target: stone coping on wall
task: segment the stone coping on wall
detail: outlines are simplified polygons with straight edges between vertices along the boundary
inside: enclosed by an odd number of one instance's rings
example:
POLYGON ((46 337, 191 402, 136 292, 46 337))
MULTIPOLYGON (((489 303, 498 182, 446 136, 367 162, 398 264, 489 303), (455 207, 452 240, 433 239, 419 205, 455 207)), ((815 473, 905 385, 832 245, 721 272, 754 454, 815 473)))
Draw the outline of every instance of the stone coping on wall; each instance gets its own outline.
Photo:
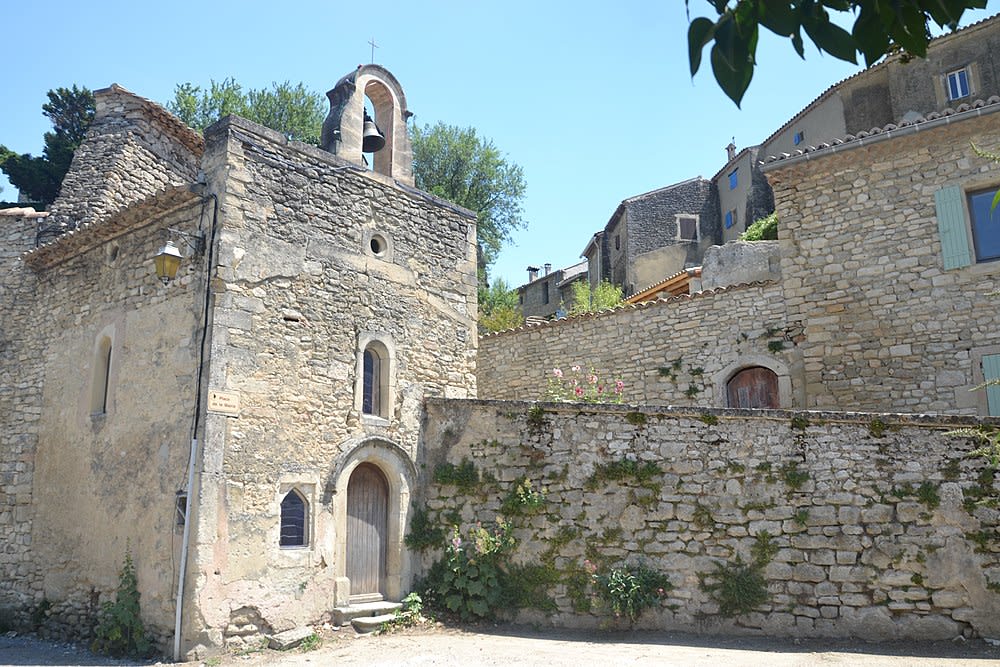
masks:
POLYGON ((880 141, 896 138, 921 131, 927 131, 945 125, 975 118, 1000 111, 1000 96, 994 95, 985 100, 978 99, 970 103, 963 103, 954 108, 947 108, 940 112, 932 112, 911 121, 905 120, 897 124, 891 123, 883 127, 875 127, 868 131, 862 131, 815 146, 811 146, 778 156, 769 156, 762 165, 762 169, 765 173, 784 166, 867 145, 880 141))
POLYGON ((204 152, 204 140, 200 133, 186 125, 183 121, 152 100, 143 97, 123 87, 116 83, 112 83, 109 87, 94 91, 95 97, 122 95, 135 100, 149 119, 155 123, 169 135, 175 139, 198 157, 204 152))
POLYGON ((727 292, 758 287, 776 285, 777 281, 757 281, 726 286, 702 291, 691 294, 684 294, 634 303, 625 302, 612 308, 599 311, 578 314, 534 324, 527 324, 514 328, 486 334, 480 338, 493 338, 523 332, 529 330, 537 330, 615 314, 627 310, 642 309, 694 299, 709 297, 727 292))
POLYGON ((122 235, 151 224, 162 215, 191 204, 202 198, 201 186, 194 184, 168 186, 156 194, 139 201, 117 212, 108 219, 82 224, 78 228, 65 232, 48 243, 29 250, 24 255, 24 263, 36 270, 47 269, 71 257, 76 256, 122 235))
MULTIPOLYGON (((238 139, 252 143, 254 139, 262 139, 272 144, 280 146, 330 165, 334 171, 342 171, 373 180, 397 189, 473 220, 477 218, 475 212, 395 179, 363 168, 316 146, 290 139, 281 133, 238 116, 228 115, 205 129, 206 140, 232 132, 238 139), (249 133, 254 136, 248 136, 244 133, 249 133)), ((306 171, 309 166, 286 163, 283 168, 306 171)))
POLYGON ((533 408, 555 413, 629 414, 636 413, 684 418, 698 418, 709 415, 722 419, 754 419, 789 422, 793 419, 805 419, 805 423, 824 424, 837 423, 867 425, 876 420, 886 425, 941 429, 954 429, 984 425, 1000 426, 1000 417, 987 417, 930 413, 887 413, 883 412, 724 408, 714 407, 665 406, 572 402, 520 401, 485 399, 459 399, 432 397, 424 399, 427 404, 444 405, 461 405, 491 407, 512 412, 526 412, 533 408))

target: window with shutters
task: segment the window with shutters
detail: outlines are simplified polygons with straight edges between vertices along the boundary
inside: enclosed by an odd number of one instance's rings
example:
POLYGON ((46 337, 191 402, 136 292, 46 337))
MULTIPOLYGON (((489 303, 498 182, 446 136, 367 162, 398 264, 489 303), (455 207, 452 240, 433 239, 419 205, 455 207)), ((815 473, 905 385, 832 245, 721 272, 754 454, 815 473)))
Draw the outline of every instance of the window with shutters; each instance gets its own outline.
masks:
POLYGON ((308 532, 307 528, 308 508, 307 502, 301 493, 295 489, 291 489, 281 502, 280 517, 280 532, 279 545, 284 548, 293 547, 303 547, 308 545, 308 532))
POLYGON ((951 186, 938 190, 934 195, 944 269, 954 269, 964 267, 976 262, 984 262, 1000 259, 1000 207, 993 208, 992 204, 997 192, 997 187, 965 191, 959 186, 951 186))
POLYGON ((997 192, 997 188, 968 193, 968 207, 974 244, 976 261, 981 262, 1000 258, 1000 206, 994 208, 992 204, 997 192))
POLYGON ((964 98, 970 96, 971 92, 969 72, 966 68, 950 72, 946 76, 946 86, 948 99, 952 101, 964 98))

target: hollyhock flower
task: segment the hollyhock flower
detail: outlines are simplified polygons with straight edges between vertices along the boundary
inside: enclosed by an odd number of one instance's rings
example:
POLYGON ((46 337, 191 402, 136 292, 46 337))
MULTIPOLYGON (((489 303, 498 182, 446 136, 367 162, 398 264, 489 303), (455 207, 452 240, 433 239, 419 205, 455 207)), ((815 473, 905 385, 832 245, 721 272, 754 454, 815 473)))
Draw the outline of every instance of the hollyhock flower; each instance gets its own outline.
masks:
POLYGON ((583 396, 584 392, 582 387, 578 386, 577 386, 574 391, 575 395, 579 397, 583 396))
POLYGON ((561 378, 563 377, 563 373, 560 368, 554 368, 553 371, 553 375, 557 378, 561 378))

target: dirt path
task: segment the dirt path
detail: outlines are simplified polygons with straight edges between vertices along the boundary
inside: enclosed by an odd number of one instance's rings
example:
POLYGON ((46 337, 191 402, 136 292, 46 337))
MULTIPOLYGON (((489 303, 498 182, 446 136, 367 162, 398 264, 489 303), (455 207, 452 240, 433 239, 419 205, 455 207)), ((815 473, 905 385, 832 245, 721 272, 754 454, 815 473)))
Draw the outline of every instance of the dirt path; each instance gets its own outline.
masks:
POLYGON ((624 633, 588 633, 552 630, 538 631, 522 628, 498 628, 475 632, 438 628, 409 630, 384 636, 357 636, 350 633, 328 635, 319 649, 305 653, 278 654, 270 652, 241 657, 229 656, 220 665, 255 667, 290 667, 322 665, 384 667, 403 665, 424 666, 510 666, 579 667, 621 665, 679 665, 699 667, 725 667, 739 665, 765 665, 769 667, 860 665, 867 667, 896 667, 946 664, 950 667, 1000 665, 1000 649, 979 641, 965 642, 866 644, 855 642, 802 642, 772 640, 761 638, 710 638, 687 635, 644 632, 624 633))
MULTIPOLYGON (((212 667, 295 667, 338 666, 393 667, 401 666, 513 666, 578 667, 624 665, 679 665, 698 667, 723 667, 746 665, 773 667, 821 667, 860 665, 867 667, 891 667, 943 665, 950 667, 983 667, 1000 664, 1000 650, 981 641, 955 642, 870 644, 842 641, 795 641, 758 638, 710 638, 688 635, 645 632, 623 633, 585 633, 553 630, 539 631, 523 628, 486 628, 475 632, 437 627, 406 630, 383 636, 356 635, 351 631, 326 632, 321 647, 308 652, 292 651, 284 653, 264 651, 242 655, 230 655, 200 663, 212 667)), ((96 658, 80 648, 19 637, 0 640, 0 665, 84 665, 103 666, 133 664, 96 658)))

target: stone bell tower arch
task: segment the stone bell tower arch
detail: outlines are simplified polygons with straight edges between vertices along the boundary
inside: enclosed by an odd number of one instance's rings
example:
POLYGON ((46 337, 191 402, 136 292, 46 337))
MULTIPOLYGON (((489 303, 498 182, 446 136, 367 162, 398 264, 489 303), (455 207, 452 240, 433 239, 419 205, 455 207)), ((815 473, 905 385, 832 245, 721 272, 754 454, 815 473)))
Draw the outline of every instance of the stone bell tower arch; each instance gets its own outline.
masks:
POLYGON ((412 114, 407 108, 404 93, 396 78, 387 70, 378 64, 360 65, 356 70, 342 77, 327 94, 330 104, 330 110, 323 124, 321 143, 322 148, 352 163, 372 168, 374 172, 394 179, 407 185, 413 185, 412 164, 412 151, 406 125, 407 120, 412 114), (385 139, 384 148, 372 154, 375 163, 367 164, 362 148, 366 112, 365 97, 370 100, 374 113, 374 121, 385 139))

